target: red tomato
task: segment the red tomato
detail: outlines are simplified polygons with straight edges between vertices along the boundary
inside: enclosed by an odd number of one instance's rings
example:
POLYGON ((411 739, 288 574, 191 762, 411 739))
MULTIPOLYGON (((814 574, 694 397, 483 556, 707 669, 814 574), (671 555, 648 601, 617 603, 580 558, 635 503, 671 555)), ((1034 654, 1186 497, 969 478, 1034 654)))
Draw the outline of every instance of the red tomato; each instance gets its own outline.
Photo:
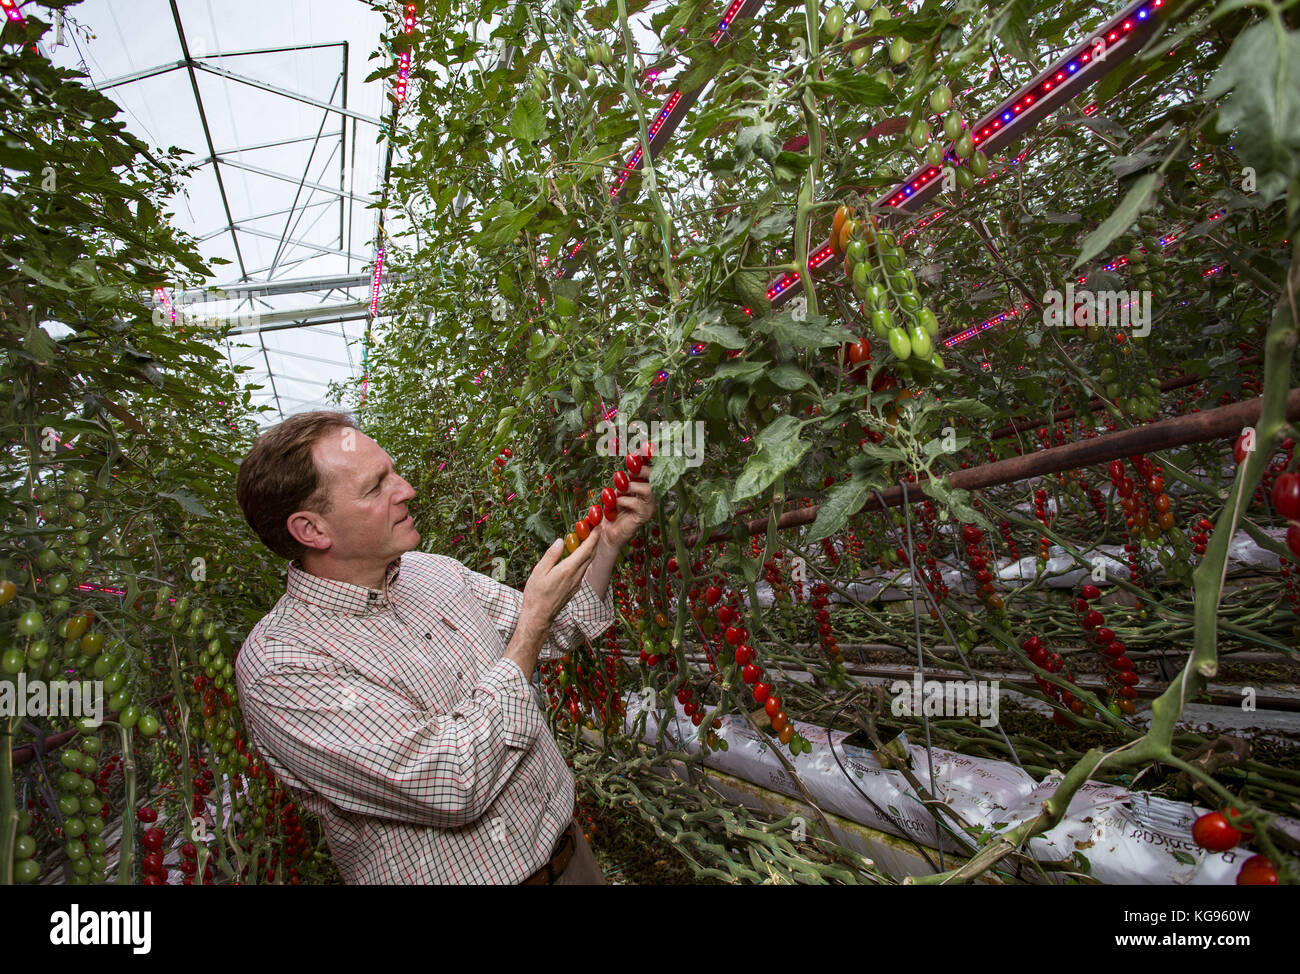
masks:
POLYGON ((751 663, 754 657, 753 648, 746 644, 742 644, 737 647, 735 655, 735 661, 739 664, 743 665, 751 663))
POLYGON ((1276 511, 1282 516, 1292 520, 1300 520, 1300 474, 1291 472, 1280 475, 1274 483, 1271 494, 1272 503, 1276 511))
POLYGON ((1277 885, 1279 880, 1274 864, 1265 856, 1257 854, 1246 860, 1238 874, 1236 881, 1236 885, 1277 885))
POLYGON ((616 506, 617 495, 613 488, 605 487, 601 491, 601 502, 604 507, 616 506))
POLYGON ((731 623, 735 615, 735 610, 730 606, 724 605, 718 609, 717 616, 719 623, 725 626, 731 623))
POLYGON ((613 478, 614 487, 618 494, 624 494, 628 492, 629 486, 629 479, 627 474, 620 470, 614 473, 613 478))
POLYGON ((1292 553, 1296 555, 1300 555, 1300 523, 1291 523, 1288 527, 1286 538, 1287 545, 1292 553))
POLYGON ((753 697, 757 703, 764 703, 770 694, 772 689, 770 684, 759 682, 753 686, 753 697))
POLYGON ((593 529, 599 524, 602 519, 602 510, 600 506, 593 504, 588 510, 585 521, 589 528, 593 529))
POLYGON ((586 520, 581 519, 575 522, 573 533, 577 535, 579 542, 586 541, 591 532, 591 528, 586 520))
POLYGON ((717 585, 710 585, 707 589, 705 595, 705 601, 708 606, 713 606, 722 598, 722 591, 717 585))
POLYGON ((612 522, 616 520, 617 516, 617 508, 613 505, 605 505, 603 509, 603 515, 606 520, 612 522))
POLYGON ((1200 816, 1193 825, 1192 834, 1196 843, 1207 850, 1219 852, 1230 850, 1240 843, 1242 836, 1240 831, 1232 826, 1222 812, 1215 811, 1200 816))
POLYGON ((1234 456, 1235 460, 1238 465, 1242 464, 1248 457, 1250 451, 1246 450, 1244 444, 1249 434, 1242 433, 1236 440, 1234 446, 1234 456))

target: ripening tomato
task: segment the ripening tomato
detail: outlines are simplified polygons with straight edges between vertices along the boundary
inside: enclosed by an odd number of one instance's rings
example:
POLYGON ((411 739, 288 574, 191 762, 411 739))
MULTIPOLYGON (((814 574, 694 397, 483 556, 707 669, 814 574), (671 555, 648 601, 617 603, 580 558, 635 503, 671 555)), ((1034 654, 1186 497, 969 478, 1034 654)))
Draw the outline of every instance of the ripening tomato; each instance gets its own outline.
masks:
POLYGON ((580 519, 574 523, 573 529, 573 533, 577 535, 579 542, 586 541, 590 535, 591 529, 586 520, 580 519))
POLYGON ((851 365, 857 366, 869 361, 871 357, 870 346, 866 339, 862 339, 848 347, 848 358, 851 365))
POLYGON ((1210 851, 1222 852, 1234 848, 1240 843, 1242 836, 1241 832, 1230 824, 1222 812, 1216 811, 1200 816, 1193 825, 1192 836, 1198 845, 1210 851))
POLYGON ((581 542, 575 533, 570 533, 565 536, 564 541, 565 548, 567 553, 572 554, 579 546, 581 542))

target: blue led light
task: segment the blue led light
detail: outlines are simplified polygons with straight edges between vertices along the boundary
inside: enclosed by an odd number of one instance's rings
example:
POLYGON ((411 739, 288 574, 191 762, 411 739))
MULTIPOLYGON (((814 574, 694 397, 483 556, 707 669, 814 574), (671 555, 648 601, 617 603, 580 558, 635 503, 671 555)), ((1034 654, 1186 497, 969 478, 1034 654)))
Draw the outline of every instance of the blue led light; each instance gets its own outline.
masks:
POLYGON ((1004 114, 1003 121, 1010 121, 1012 118, 1012 114, 1009 112, 1004 114))
POLYGON ((1071 63, 1068 67, 1068 71, 1072 73, 1077 70, 1077 64, 1071 63))
POLYGON ((1138 19, 1145 19, 1147 15, 1147 10, 1141 10, 1138 14, 1138 19))

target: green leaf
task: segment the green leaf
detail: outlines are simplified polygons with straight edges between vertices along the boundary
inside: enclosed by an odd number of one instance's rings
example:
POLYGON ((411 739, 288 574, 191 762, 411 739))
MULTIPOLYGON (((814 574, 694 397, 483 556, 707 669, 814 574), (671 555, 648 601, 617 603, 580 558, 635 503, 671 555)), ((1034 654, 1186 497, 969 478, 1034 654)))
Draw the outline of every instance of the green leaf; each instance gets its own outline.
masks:
POLYGON ((698 512, 702 529, 707 530, 725 522, 730 516, 732 510, 729 498, 728 483, 716 480, 710 480, 701 485, 695 494, 699 498, 698 512))
POLYGON ((732 493, 733 503, 755 495, 767 489, 777 478, 791 469, 800 461, 810 448, 812 444, 799 440, 799 433, 804 423, 790 416, 784 415, 779 417, 754 438, 758 448, 746 463, 737 480, 732 493))
POLYGON ((1157 173, 1149 173, 1140 177, 1129 192, 1107 219, 1082 242, 1079 255, 1072 266, 1074 270, 1100 253, 1117 237, 1126 231, 1148 207, 1154 194, 1162 183, 1162 177, 1157 173))
POLYGON ((766 361, 752 361, 739 358, 725 361, 718 368, 715 373, 716 377, 722 379, 730 378, 745 381, 751 381, 762 373, 768 368, 770 363, 766 361))
POLYGON ((771 382, 780 388, 787 391, 793 391, 805 386, 816 388, 816 383, 805 371, 791 364, 783 364, 771 370, 767 376, 771 382))
POLYGON ((204 518, 211 516, 209 511, 200 503, 194 494, 182 488, 178 488, 173 491, 159 491, 157 495, 175 500, 186 512, 204 518))
POLYGON ((731 326, 719 323, 705 323, 701 322, 695 326, 689 335, 690 341, 713 343, 732 350, 743 348, 746 343, 745 339, 737 329, 731 326))
POLYGON ((545 122, 544 113, 540 100, 530 88, 526 88, 516 105, 509 121, 509 134, 518 141, 531 142, 541 139, 545 133, 545 122))
POLYGON ((811 543, 831 536, 841 530, 846 522, 859 510, 866 501, 871 492, 872 486, 868 479, 855 471, 850 480, 838 483, 829 490, 826 497, 819 510, 809 538, 811 543))
POLYGON ((1268 203, 1282 196, 1289 182, 1300 175, 1300 31, 1286 31, 1268 19, 1247 29, 1235 40, 1205 92, 1207 101, 1232 93, 1219 110, 1218 131, 1237 130, 1233 142, 1241 161, 1255 170, 1257 190, 1268 203))
POLYGON ((657 494, 661 494, 673 488, 687 468, 687 461, 685 457, 677 455, 664 455, 656 454, 650 468, 650 482, 652 490, 657 494))

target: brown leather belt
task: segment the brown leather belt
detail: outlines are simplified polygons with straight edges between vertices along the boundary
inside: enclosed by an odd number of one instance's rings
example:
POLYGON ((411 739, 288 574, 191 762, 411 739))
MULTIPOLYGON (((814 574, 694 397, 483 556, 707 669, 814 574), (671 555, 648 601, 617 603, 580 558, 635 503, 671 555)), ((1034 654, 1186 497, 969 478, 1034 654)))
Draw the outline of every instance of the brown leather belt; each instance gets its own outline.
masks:
POLYGON ((562 874, 574 855, 576 847, 574 837, 574 827, 571 822, 558 839, 550 857, 539 869, 519 884, 521 885, 551 885, 562 874))

